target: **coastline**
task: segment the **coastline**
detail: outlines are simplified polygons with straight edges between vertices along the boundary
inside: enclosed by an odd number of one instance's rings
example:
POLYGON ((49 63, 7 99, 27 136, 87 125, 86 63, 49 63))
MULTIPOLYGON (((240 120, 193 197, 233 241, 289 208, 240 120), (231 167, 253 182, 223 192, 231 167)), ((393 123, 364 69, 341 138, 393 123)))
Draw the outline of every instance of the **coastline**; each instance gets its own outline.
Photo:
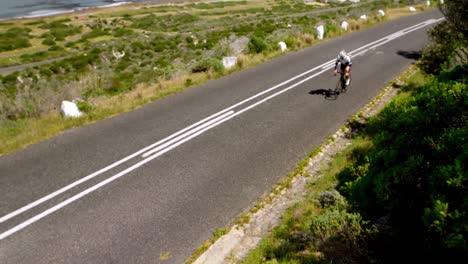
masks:
POLYGON ((123 10, 130 8, 139 8, 148 7, 169 5, 174 4, 178 4, 200 2, 212 2, 209 0, 161 0, 153 2, 118 2, 106 5, 99 6, 81 7, 74 8, 70 9, 48 9, 33 11, 28 14, 5 18, 0 18, 0 23, 6 23, 16 21, 32 20, 37 19, 59 17, 74 15, 90 14, 98 12, 111 12, 123 10))

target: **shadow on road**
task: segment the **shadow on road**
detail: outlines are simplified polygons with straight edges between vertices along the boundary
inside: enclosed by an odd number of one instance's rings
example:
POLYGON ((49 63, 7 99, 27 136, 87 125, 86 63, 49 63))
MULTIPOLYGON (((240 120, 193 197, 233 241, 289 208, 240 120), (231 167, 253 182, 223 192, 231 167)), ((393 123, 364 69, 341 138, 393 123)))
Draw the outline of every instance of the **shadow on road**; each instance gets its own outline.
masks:
POLYGON ((336 91, 334 91, 330 89, 318 89, 316 90, 311 90, 309 93, 309 94, 314 95, 323 95, 326 100, 336 100, 338 97, 340 93, 336 91))
POLYGON ((415 60, 417 60, 421 58, 421 51, 401 51, 401 50, 397 52, 397 54, 404 57, 408 59, 415 60))

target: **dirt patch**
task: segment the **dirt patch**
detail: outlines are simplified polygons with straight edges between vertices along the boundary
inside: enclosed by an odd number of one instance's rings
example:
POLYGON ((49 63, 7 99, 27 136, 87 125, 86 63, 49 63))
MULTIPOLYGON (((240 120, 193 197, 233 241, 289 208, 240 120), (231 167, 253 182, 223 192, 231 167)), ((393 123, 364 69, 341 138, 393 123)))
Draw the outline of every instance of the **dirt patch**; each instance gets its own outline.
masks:
POLYGON ((308 5, 319 6, 327 6, 330 4, 319 2, 312 2, 304 1, 304 4, 308 5))

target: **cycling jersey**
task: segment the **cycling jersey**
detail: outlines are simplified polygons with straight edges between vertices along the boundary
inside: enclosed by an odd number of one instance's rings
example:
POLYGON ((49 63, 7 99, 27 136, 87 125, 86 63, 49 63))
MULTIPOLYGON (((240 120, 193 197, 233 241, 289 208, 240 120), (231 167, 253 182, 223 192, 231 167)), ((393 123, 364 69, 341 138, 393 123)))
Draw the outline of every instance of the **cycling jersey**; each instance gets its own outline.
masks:
POLYGON ((348 66, 352 67, 352 64, 350 56, 346 55, 343 59, 339 56, 337 58, 335 65, 335 71, 337 68, 338 63, 342 64, 341 65, 341 70, 344 71, 344 69, 348 66))

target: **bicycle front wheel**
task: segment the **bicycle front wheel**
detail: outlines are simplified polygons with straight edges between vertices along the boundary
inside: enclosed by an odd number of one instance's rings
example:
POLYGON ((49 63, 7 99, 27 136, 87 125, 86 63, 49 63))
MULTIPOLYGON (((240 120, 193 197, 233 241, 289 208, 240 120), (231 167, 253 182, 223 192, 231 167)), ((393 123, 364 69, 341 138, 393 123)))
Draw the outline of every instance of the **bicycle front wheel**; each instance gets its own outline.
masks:
POLYGON ((342 76, 341 78, 339 78, 336 84, 335 91, 335 93, 341 93, 345 90, 346 86, 345 80, 342 76))

